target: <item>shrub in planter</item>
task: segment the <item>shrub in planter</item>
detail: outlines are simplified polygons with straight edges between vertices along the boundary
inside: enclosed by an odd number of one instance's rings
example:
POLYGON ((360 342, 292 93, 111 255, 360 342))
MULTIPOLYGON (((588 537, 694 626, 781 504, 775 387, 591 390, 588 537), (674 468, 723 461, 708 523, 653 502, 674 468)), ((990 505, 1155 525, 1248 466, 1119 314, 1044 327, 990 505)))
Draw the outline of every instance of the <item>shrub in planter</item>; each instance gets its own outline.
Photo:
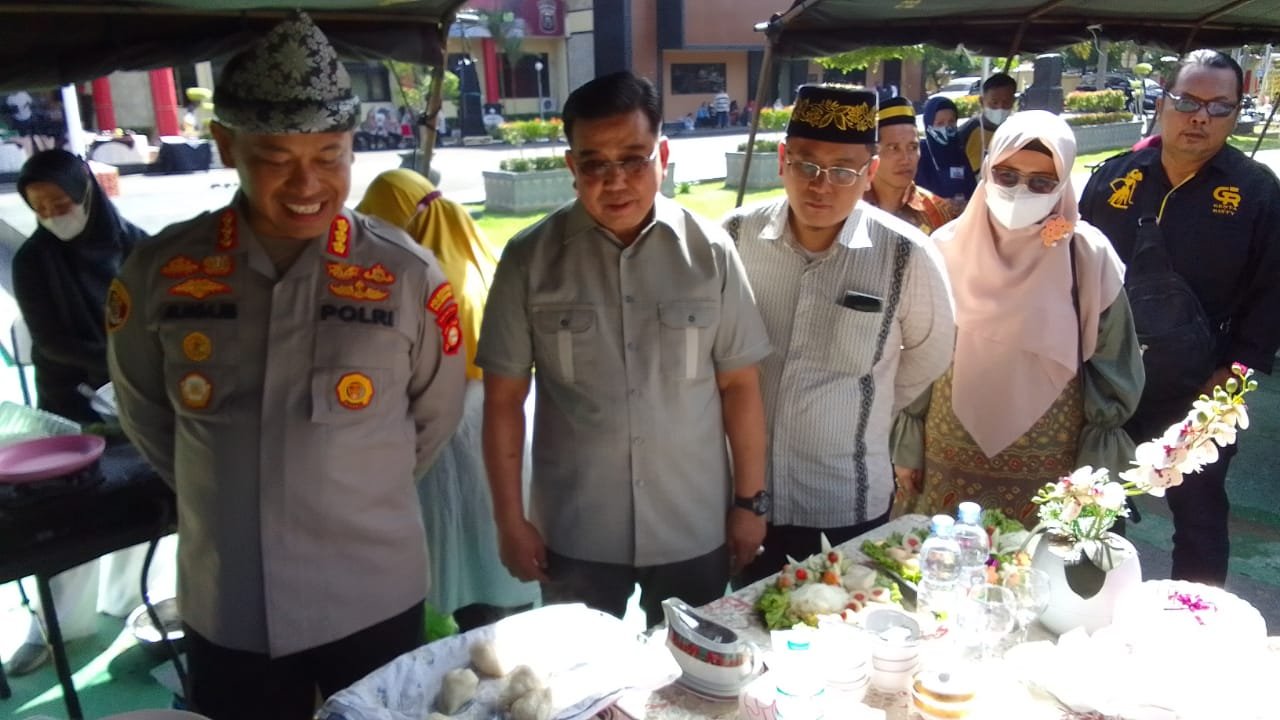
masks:
POLYGON ((1126 100, 1125 94, 1119 90, 1103 90, 1099 91, 1077 91, 1069 93, 1064 102, 1065 110, 1078 113, 1107 113, 1120 111, 1124 109, 1126 100))
POLYGON ((1077 127, 1129 122, 1133 117, 1132 113, 1125 111, 1117 111, 1113 112, 1102 112, 1086 113, 1063 117, 1065 121, 1069 126, 1077 127))
POLYGON ((792 109, 791 107, 776 109, 767 107, 760 110, 760 116, 759 129, 769 131, 780 131, 785 129, 789 121, 792 109))
MULTIPOLYGON (((776 152, 779 148, 780 142, 771 140, 756 140, 753 147, 753 154, 776 152)), ((736 151, 742 153, 747 151, 747 143, 739 143, 736 151)))
POLYGON ((957 117, 961 120, 981 114, 981 104, 980 97, 976 95, 965 96, 954 98, 953 101, 957 107, 957 117))

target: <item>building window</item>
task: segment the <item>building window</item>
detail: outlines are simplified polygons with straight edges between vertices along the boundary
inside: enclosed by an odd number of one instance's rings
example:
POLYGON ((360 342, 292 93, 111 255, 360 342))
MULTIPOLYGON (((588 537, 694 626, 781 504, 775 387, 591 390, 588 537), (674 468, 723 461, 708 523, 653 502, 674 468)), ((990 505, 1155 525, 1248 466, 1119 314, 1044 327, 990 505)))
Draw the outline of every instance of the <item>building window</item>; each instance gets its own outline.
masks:
POLYGON ((671 67, 671 86, 673 94, 712 94, 720 91, 726 85, 726 63, 673 63, 671 67))
POLYGON ((353 93, 363 102, 392 102, 391 92, 390 75, 385 66, 380 63, 350 62, 344 64, 351 78, 353 93))
POLYGON ((539 54, 522 54, 513 67, 506 54, 499 54, 500 68, 500 95, 504 98, 530 98, 547 97, 549 93, 549 63, 547 53, 539 54), (542 63, 539 71, 538 63, 542 63))

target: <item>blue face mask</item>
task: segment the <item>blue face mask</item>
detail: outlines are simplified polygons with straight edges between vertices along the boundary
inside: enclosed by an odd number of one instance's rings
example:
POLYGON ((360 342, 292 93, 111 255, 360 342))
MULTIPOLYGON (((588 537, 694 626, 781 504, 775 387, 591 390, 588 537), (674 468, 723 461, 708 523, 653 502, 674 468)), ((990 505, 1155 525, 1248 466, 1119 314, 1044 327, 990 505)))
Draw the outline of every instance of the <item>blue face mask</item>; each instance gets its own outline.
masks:
POLYGON ((937 143, 941 145, 946 145, 957 136, 958 131, 955 126, 947 126, 943 127, 930 127, 926 129, 928 136, 937 143))

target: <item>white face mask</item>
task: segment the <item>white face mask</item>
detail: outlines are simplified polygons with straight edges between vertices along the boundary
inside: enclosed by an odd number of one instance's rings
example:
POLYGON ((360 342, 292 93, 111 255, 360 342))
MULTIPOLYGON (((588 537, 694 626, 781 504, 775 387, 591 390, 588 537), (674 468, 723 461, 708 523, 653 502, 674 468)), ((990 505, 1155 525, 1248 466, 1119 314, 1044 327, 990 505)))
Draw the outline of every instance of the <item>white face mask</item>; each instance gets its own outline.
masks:
POLYGON ((1059 200, 1060 191, 1043 194, 1032 193, 1023 184, 1008 189, 987 181, 986 186, 986 203, 992 218, 1008 229, 1015 230, 1027 227, 1039 222, 1049 215, 1059 200))
POLYGON ((983 111, 984 118, 993 125, 1000 126, 1009 116, 1012 110, 1006 109, 984 108, 983 111))
POLYGON ((48 218, 38 218, 39 224, 62 241, 69 241, 81 234, 87 226, 88 218, 88 213, 84 206, 76 206, 71 210, 64 214, 48 218))

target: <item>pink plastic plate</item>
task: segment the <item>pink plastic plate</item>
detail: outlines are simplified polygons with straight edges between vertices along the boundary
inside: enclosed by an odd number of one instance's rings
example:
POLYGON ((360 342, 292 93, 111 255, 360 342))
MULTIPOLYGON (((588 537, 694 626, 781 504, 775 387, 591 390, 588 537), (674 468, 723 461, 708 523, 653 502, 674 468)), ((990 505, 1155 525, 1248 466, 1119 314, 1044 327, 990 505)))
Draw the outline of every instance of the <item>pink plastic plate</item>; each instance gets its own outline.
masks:
POLYGON ((95 435, 63 435, 24 441, 0 448, 0 484, 20 484, 46 480, 70 474, 82 469, 94 462, 102 455, 106 444, 105 438, 95 435))

